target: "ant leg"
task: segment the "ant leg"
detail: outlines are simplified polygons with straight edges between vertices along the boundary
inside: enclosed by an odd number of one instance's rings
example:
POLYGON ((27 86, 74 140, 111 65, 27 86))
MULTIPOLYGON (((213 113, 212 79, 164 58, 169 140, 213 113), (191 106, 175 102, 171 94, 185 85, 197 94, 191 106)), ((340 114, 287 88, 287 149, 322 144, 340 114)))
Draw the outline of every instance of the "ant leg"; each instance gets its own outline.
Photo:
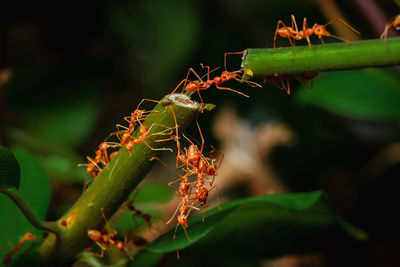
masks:
POLYGON ((109 229, 109 231, 113 234, 117 234, 117 231, 112 228, 109 224, 107 219, 104 213, 104 209, 102 207, 101 210, 102 216, 105 221, 106 225, 109 229))
POLYGON ((101 258, 103 258, 104 254, 104 252, 107 248, 100 243, 101 242, 96 242, 97 245, 101 248, 101 252, 100 254, 96 253, 91 253, 95 256, 101 258))
POLYGON ((307 31, 308 30, 307 19, 308 18, 304 17, 303 24, 303 28, 302 30, 303 34, 305 37, 307 41, 309 47, 313 46, 312 45, 310 40, 309 35, 307 31))
POLYGON ((174 120, 175 124, 175 136, 174 138, 176 142, 177 148, 176 164, 176 168, 178 169, 186 165, 184 164, 180 166, 178 165, 179 163, 179 155, 184 154, 181 149, 180 146, 179 138, 179 134, 178 130, 179 126, 178 127, 176 116, 172 108, 173 107, 169 107, 173 115, 174 120))
POLYGON ((294 78, 301 84, 311 90, 312 90, 312 81, 314 80, 311 80, 311 86, 309 85, 303 80, 298 76, 300 75, 294 75, 294 78))
POLYGON ((159 158, 157 157, 153 157, 149 159, 151 160, 149 161, 157 160, 167 168, 173 172, 177 175, 181 177, 182 180, 183 178, 183 176, 173 169, 166 163, 159 158))
POLYGON ((286 77, 287 89, 287 94, 290 95, 290 77, 286 77))
MULTIPOLYGON (((136 106, 136 110, 139 110, 140 105, 145 101, 153 102, 159 104, 159 101, 151 99, 142 99, 139 103, 137 107, 136 106)), ((152 111, 148 111, 149 113, 152 111)))
POLYGON ((196 76, 196 77, 200 83, 204 83, 204 81, 202 79, 196 72, 193 68, 189 68, 185 81, 186 81, 183 87, 185 91, 185 89, 187 84, 186 82, 192 82, 188 79, 191 72, 192 73, 196 76))
MULTIPOLYGON (((340 40, 344 42, 350 43, 351 41, 348 40, 339 36, 334 35, 330 34, 326 36, 340 40)), ((321 37, 321 42, 324 43, 322 40, 322 39, 321 37)))
POLYGON ((224 64, 225 70, 227 70, 226 59, 226 55, 230 54, 228 55, 237 54, 244 54, 245 51, 240 51, 242 52, 228 52, 224 53, 224 64))
POLYGON ((283 75, 277 75, 278 78, 281 83, 281 87, 278 86, 278 88, 279 88, 284 91, 288 92, 289 91, 288 95, 289 93, 290 95, 290 88, 289 90, 285 84, 285 80, 283 79, 286 79, 281 76, 283 75))
POLYGON ((295 18, 295 17, 292 13, 291 17, 291 21, 292 29, 294 28, 294 32, 298 35, 299 31, 298 32, 298 28, 295 18))
POLYGON ((182 204, 183 203, 180 203, 172 216, 166 223, 167 224, 169 224, 175 216, 177 213, 182 204))
POLYGON ((219 190, 217 185, 214 185, 209 191, 209 192, 213 189, 215 188, 217 192, 217 201, 219 210, 221 213, 221 207, 219 199, 219 190))
POLYGON ((283 27, 288 28, 290 27, 286 26, 282 20, 279 20, 277 24, 277 25, 274 37, 273 48, 274 48, 277 46, 275 45, 276 41, 277 35, 278 33, 279 27, 282 23, 283 27))
POLYGON ((206 68, 207 70, 207 80, 210 80, 210 67, 205 65, 202 64, 204 63, 200 63, 200 64, 202 68, 206 68))
POLYGON ((200 136, 202 141, 201 144, 200 155, 204 154, 203 153, 204 145, 205 141, 203 136, 202 133, 200 126, 198 122, 198 117, 196 117, 196 124, 199 131, 200 136))
POLYGON ((385 28, 380 37, 380 39, 386 39, 387 37, 388 32, 391 26, 391 25, 387 23, 385 26, 385 28))
POLYGON ((172 152, 174 151, 170 148, 162 147, 164 148, 154 148, 150 146, 150 145, 145 142, 145 140, 143 140, 143 142, 147 147, 153 151, 168 151, 172 152))
POLYGON ((230 88, 224 87, 216 86, 217 89, 222 90, 228 90, 234 92, 243 96, 249 98, 249 96, 243 93, 230 88))

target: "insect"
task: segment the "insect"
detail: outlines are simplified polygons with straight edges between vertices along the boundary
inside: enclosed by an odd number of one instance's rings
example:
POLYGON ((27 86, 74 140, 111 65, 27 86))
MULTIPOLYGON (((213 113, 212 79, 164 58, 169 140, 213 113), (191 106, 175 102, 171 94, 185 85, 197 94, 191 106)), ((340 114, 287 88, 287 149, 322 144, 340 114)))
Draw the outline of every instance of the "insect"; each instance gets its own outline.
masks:
MULTIPOLYGON (((171 94, 173 93, 183 84, 182 92, 186 91, 187 92, 192 93, 197 92, 202 103, 204 103, 200 93, 200 91, 208 89, 214 84, 217 89, 222 90, 226 90, 234 92, 248 98, 249 96, 239 91, 226 87, 221 86, 225 81, 233 80, 240 81, 240 74, 243 70, 231 71, 226 70, 226 54, 234 54, 235 52, 231 53, 225 53, 225 69, 220 76, 217 76, 210 80, 210 67, 203 64, 200 64, 202 68, 207 70, 207 79, 203 80, 196 72, 193 68, 189 68, 186 78, 181 81, 173 91, 171 94), (189 80, 190 73, 194 74, 197 80, 189 80)), ((261 87, 261 85, 251 81, 243 81, 247 84, 253 87, 261 87)))
POLYGON ((279 75, 277 74, 263 77, 264 81, 264 82, 268 82, 271 83, 280 89, 285 91, 289 96, 290 92, 290 78, 294 78, 300 83, 309 89, 312 90, 313 86, 313 79, 319 74, 316 72, 304 72, 306 73, 294 74, 283 74, 279 75), (307 80, 311 80, 311 82, 309 86, 305 81, 307 80))
POLYGON ((149 99, 142 99, 140 103, 138 105, 136 109, 132 112, 130 116, 123 117, 125 118, 123 119, 129 123, 128 130, 126 130, 130 133, 133 133, 134 128, 138 125, 137 124, 146 119, 150 115, 151 111, 147 111, 143 109, 139 109, 139 108, 144 101, 148 101, 158 103, 160 102, 155 100, 149 99))
POLYGON ((330 21, 324 25, 321 25, 316 23, 310 28, 308 27, 307 22, 307 18, 303 18, 303 27, 299 32, 295 17, 292 13, 291 18, 291 27, 288 26, 281 20, 278 21, 276 29, 274 36, 273 48, 277 47, 276 46, 276 39, 278 35, 283 38, 287 38, 289 41, 293 49, 292 60, 294 57, 294 41, 297 40, 306 39, 309 47, 311 45, 310 36, 315 35, 320 39, 321 43, 324 43, 322 37, 329 37, 341 40, 345 42, 351 42, 339 36, 333 35, 326 30, 326 26, 335 22, 336 21, 343 23, 346 26, 359 35, 360 33, 355 29, 343 20, 339 18, 335 19, 337 20, 330 21), (279 27, 282 25, 284 27, 279 27))
POLYGON ((383 32, 380 37, 380 39, 386 39, 387 37, 388 32, 391 27, 396 28, 398 31, 400 28, 400 14, 397 14, 397 15, 389 19, 385 26, 385 28, 383 32))
POLYGON ((110 148, 114 148, 122 146, 118 143, 108 142, 102 142, 99 146, 98 150, 95 151, 95 158, 90 158, 92 157, 87 156, 88 163, 86 164, 78 164, 78 167, 85 166, 86 166, 86 170, 87 174, 91 175, 96 179, 103 169, 105 167, 106 167, 110 160, 115 154, 116 153, 112 152, 109 157, 107 150, 110 148))
POLYGON ((32 240, 36 239, 36 236, 29 232, 23 235, 18 242, 17 246, 11 251, 8 253, 6 255, 3 259, 3 264, 6 265, 10 264, 13 255, 19 251, 22 247, 24 245, 25 241, 32 240))
POLYGON ((104 251, 107 250, 107 246, 112 245, 110 246, 115 246, 118 250, 123 251, 125 250, 128 254, 128 252, 126 249, 126 244, 127 242, 126 237, 123 242, 118 236, 118 235, 117 231, 112 229, 109 225, 107 220, 104 214, 104 210, 102 209, 101 208, 102 215, 105 221, 107 226, 110 230, 110 232, 105 229, 104 229, 100 231, 93 229, 88 230, 88 237, 93 241, 100 247, 102 253, 98 254, 94 253, 94 255, 100 257, 100 258, 104 256, 104 251))

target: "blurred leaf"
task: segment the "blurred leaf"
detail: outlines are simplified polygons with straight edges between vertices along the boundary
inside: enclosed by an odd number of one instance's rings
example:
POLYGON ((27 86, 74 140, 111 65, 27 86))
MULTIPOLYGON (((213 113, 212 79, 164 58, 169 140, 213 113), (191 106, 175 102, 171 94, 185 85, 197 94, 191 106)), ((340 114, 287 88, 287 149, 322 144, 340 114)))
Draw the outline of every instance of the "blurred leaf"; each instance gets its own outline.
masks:
POLYGON ((6 148, 2 146, 0 146, 0 188, 5 189, 12 188, 12 187, 17 189, 19 188, 20 180, 20 168, 18 162, 12 153, 6 148))
POLYGON ((59 180, 66 182, 81 182, 90 178, 86 173, 85 168, 76 166, 79 163, 85 163, 85 160, 70 147, 66 147, 57 143, 52 142, 46 139, 35 137, 24 131, 12 128, 8 128, 7 133, 15 143, 17 143, 29 149, 29 150, 37 152, 40 162, 46 170, 46 172, 52 179, 59 180))
POLYGON ((314 82, 314 89, 310 91, 303 88, 297 91, 295 95, 295 101, 302 105, 314 105, 339 115, 366 120, 394 120, 400 118, 400 106, 398 102, 400 98, 400 80, 398 76, 393 75, 388 71, 377 69, 369 69, 365 70, 341 71, 318 75, 314 82))
MULTIPOLYGON (((143 203, 145 202, 150 203, 166 203, 168 202, 173 198, 174 192, 169 186, 164 183, 158 182, 154 182, 143 185, 138 192, 134 200, 135 203, 143 203)), ((133 197, 135 196, 131 196, 131 198, 133 197)))
POLYGON ((115 38, 121 42, 129 52, 130 58, 126 58, 126 76, 137 78, 138 75, 142 77, 142 81, 150 88, 158 88, 158 90, 165 90, 166 83, 171 76, 171 74, 175 74, 181 68, 186 56, 194 49, 199 31, 199 15, 194 1, 186 1, 174 0, 170 1, 155 0, 151 1, 129 2, 121 2, 113 5, 109 12, 110 25, 115 33, 115 38))
POLYGON ((217 207, 202 215, 197 216, 189 220, 188 234, 193 242, 188 241, 181 229, 177 232, 176 241, 172 238, 173 230, 147 246, 150 251, 159 253, 175 251, 189 246, 210 253, 245 256, 274 257, 289 253, 299 253, 311 251, 329 245, 331 241, 341 238, 350 239, 365 238, 366 236, 363 232, 354 228, 350 231, 342 226, 337 217, 329 206, 322 192, 318 191, 309 193, 285 194, 276 194, 242 199, 223 205, 221 213, 217 207), (201 222, 204 215, 205 223, 201 222))
MULTIPOLYGON (((149 227, 148 223, 140 216, 134 216, 134 212, 129 210, 120 210, 116 215, 111 218, 110 224, 120 233, 127 232, 132 230, 136 233, 139 233, 140 231, 149 227)), ((141 208, 139 205, 138 209, 144 214, 150 215, 151 224, 157 222, 161 217, 161 213, 159 210, 146 208, 141 208)))
POLYGON ((10 265, 10 267, 28 266, 31 267, 38 267, 42 266, 40 259, 39 248, 41 241, 41 240, 30 240, 25 242, 23 248, 23 253, 18 254, 18 257, 14 256, 12 257, 12 261, 10 265))
MULTIPOLYGON (((69 158, 61 155, 57 155, 53 154, 43 158, 42 162, 44 167, 45 167, 48 174, 53 178, 61 181, 68 182, 73 182, 82 183, 87 177, 86 169, 83 167, 78 167, 76 163, 69 158)), ((82 159, 82 164, 84 161, 82 159)))
POLYGON ((98 110, 98 105, 97 97, 94 97, 90 92, 84 91, 86 92, 73 95, 60 96, 50 102, 32 107, 26 115, 26 129, 30 134, 48 142, 63 146, 74 146, 80 144, 86 137, 93 128, 98 110))
MULTIPOLYGON (((19 147, 15 147, 11 150, 20 164, 21 174, 20 189, 17 191, 40 221, 44 219, 50 202, 51 190, 45 171, 35 158, 25 149, 19 147)), ((0 216, 0 240, 0 260, 10 251, 14 248, 21 236, 23 236, 26 232, 30 232, 37 236, 40 239, 42 231, 38 230, 32 226, 21 212, 11 200, 5 196, 0 195, 0 205, 1 209, 0 216)), ((30 246, 27 246, 22 249, 21 253, 22 253, 30 246)))
POLYGON ((128 267, 149 267, 156 266, 163 256, 165 254, 161 253, 154 253, 150 251, 141 250, 143 251, 136 256, 135 256, 134 260, 129 262, 128 265, 128 267))
POLYGON ((82 261, 86 262, 89 266, 96 267, 121 267, 126 266, 126 262, 127 262, 126 258, 123 258, 121 259, 117 262, 113 264, 103 264, 100 258, 96 256, 89 252, 83 251, 85 252, 80 253, 79 255, 79 259, 82 261))

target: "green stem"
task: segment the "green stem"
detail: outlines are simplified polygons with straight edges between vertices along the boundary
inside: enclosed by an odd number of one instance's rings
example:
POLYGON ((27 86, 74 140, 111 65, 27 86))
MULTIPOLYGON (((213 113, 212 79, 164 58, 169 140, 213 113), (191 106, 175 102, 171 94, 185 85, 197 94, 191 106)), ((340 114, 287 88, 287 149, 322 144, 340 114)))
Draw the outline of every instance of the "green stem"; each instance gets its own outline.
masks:
POLYGON ((243 80, 248 80, 254 77, 259 77, 270 76, 276 74, 292 74, 308 72, 317 72, 347 69, 354 69, 372 67, 380 67, 391 66, 400 64, 400 37, 395 38, 389 38, 385 40, 371 40, 348 43, 339 43, 322 45, 306 46, 296 46, 294 50, 294 58, 292 59, 293 55, 293 51, 292 47, 288 47, 271 49, 246 49, 242 64, 244 71, 243 80))
MULTIPOLYGON (((168 142, 153 142, 171 137, 170 135, 151 135, 151 141, 146 139, 141 143, 134 145, 133 149, 130 153, 125 148, 121 148, 118 153, 70 209, 58 222, 62 229, 58 238, 50 234, 42 244, 41 249, 41 254, 44 264, 51 266, 59 266, 68 265, 75 255, 89 245, 90 240, 87 233, 89 229, 101 229, 105 223, 102 213, 102 209, 106 218, 110 218, 120 207, 139 183, 145 176, 155 162, 151 162, 150 158, 158 155, 160 151, 153 150, 168 147, 168 142), (152 151, 145 143, 152 147, 152 151)), ((187 125, 198 113, 201 108, 199 104, 193 102, 186 95, 176 94, 165 96, 156 106, 148 117, 143 123, 151 130, 149 134, 155 133, 168 132, 175 134, 175 121, 171 108, 173 109, 177 122, 179 130, 184 129, 187 125)), ((140 136, 137 130, 132 136, 136 137, 140 136)))
POLYGON ((15 203, 25 216, 30 223, 35 227, 38 229, 51 233, 58 235, 59 231, 59 229, 56 223, 54 222, 45 222, 38 220, 31 210, 27 205, 20 195, 8 189, 0 189, 0 193, 1 193, 7 196, 15 203))

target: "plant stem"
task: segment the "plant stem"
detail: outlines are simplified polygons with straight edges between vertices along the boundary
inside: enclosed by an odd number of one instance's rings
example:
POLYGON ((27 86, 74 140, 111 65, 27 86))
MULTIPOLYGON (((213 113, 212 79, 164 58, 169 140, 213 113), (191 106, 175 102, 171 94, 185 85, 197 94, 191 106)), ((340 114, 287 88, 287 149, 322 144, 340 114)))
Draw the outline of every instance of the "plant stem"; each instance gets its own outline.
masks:
POLYGON ((37 219, 37 218, 32 211, 27 205, 20 195, 8 189, 0 189, 0 193, 1 193, 9 197, 18 207, 22 212, 27 219, 32 225, 38 229, 51 233, 56 234, 56 236, 59 232, 58 225, 54 222, 48 222, 44 221, 44 222, 37 219))
POLYGON ((259 77, 270 76, 276 74, 292 74, 308 72, 316 72, 347 69, 354 69, 372 67, 378 67, 391 66, 400 64, 400 37, 395 38, 390 38, 383 40, 371 40, 348 43, 339 43, 322 45, 306 46, 296 46, 294 50, 294 58, 292 59, 293 55, 293 51, 292 47, 288 47, 271 49, 247 49, 244 54, 242 65, 244 71, 243 80, 248 80, 254 77, 259 77))
MULTIPOLYGON (((118 153, 70 209, 58 222, 63 229, 60 233, 59 238, 50 234, 42 244, 41 249, 41 254, 44 264, 51 266, 58 266, 69 265, 73 257, 80 251, 89 245, 90 240, 87 233, 89 229, 100 229, 104 226, 105 221, 102 215, 102 209, 106 218, 110 218, 120 207, 139 183, 145 176, 155 162, 150 162, 150 158, 157 155, 160 151, 153 150, 168 147, 168 142, 155 142, 159 140, 168 138, 172 135, 159 135, 151 135, 151 141, 146 139, 141 143, 134 145, 133 149, 130 153, 125 147, 120 149, 118 153), (145 143, 152 147, 152 151, 145 143)), ((147 118, 143 123, 151 130, 149 134, 160 133, 170 133, 175 134, 175 122, 171 108, 172 108, 176 117, 179 129, 184 129, 200 110, 200 105, 194 102, 186 95, 176 94, 165 96, 156 106, 147 118)), ((132 135, 136 137, 140 136, 138 130, 132 135)))

